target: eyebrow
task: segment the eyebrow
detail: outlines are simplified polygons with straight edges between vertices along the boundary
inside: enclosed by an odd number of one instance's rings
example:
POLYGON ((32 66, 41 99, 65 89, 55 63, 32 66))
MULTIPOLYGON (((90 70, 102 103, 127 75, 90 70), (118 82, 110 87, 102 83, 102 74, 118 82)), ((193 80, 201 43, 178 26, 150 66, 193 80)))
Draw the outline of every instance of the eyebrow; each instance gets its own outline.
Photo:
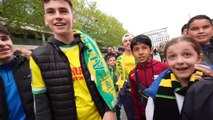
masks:
POLYGON ((50 8, 46 8, 46 10, 51 9, 67 9, 69 8, 63 7, 54 8, 52 7, 48 7, 50 8))
POLYGON ((10 36, 6 35, 0 35, 1 39, 3 37, 7 37, 8 38, 10 36))

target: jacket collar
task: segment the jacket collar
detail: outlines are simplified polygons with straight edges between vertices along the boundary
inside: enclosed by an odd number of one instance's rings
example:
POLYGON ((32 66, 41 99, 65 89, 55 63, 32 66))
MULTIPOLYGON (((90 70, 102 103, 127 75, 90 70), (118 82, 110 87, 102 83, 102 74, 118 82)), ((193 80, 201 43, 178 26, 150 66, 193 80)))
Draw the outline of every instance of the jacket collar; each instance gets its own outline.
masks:
POLYGON ((155 64, 156 64, 156 61, 151 58, 146 62, 147 63, 141 64, 138 63, 136 67, 139 68, 145 68, 143 69, 151 67, 155 64))
MULTIPOLYGON (((85 46, 85 45, 82 41, 80 36, 77 34, 75 36, 74 34, 74 39, 72 43, 69 45, 74 45, 78 44, 80 48, 81 51, 85 46)), ((53 37, 50 37, 52 38, 48 38, 50 39, 46 42, 52 44, 53 45, 57 48, 58 48, 59 51, 59 46, 63 45, 67 45, 66 44, 60 41, 53 37)))

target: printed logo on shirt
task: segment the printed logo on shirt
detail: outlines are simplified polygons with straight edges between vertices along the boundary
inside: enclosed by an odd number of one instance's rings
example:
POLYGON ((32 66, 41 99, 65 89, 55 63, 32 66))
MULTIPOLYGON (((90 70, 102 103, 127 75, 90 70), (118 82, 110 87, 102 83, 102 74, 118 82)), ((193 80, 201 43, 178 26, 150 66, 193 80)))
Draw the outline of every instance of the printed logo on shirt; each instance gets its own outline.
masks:
POLYGON ((77 80, 84 80, 84 78, 81 67, 73 67, 72 70, 72 76, 74 81, 77 80))
POLYGON ((125 66, 135 66, 135 63, 126 63, 125 66))

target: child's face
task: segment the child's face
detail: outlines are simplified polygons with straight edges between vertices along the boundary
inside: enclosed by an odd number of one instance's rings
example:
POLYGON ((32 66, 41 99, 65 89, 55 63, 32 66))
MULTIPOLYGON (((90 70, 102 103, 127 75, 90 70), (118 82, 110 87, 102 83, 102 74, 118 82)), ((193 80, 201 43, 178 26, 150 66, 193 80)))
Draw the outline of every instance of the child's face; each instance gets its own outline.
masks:
POLYGON ((153 51, 148 45, 141 43, 137 43, 137 45, 133 46, 132 52, 136 59, 137 59, 138 63, 141 63, 142 64, 147 62, 150 58, 150 54, 154 53, 153 52, 153 51))
POLYGON ((202 45, 205 45, 210 44, 210 40, 213 35, 213 28, 208 20, 204 19, 197 19, 199 20, 195 20, 191 23, 187 32, 188 36, 189 36, 193 39, 195 40, 202 45))
POLYGON ((116 64, 116 58, 115 57, 111 57, 107 60, 107 64, 111 67, 113 68, 116 64))
POLYGON ((0 33, 0 63, 5 63, 11 60, 14 52, 13 53, 13 48, 12 46, 13 44, 9 36, 2 33, 0 33))
POLYGON ((72 11, 69 5, 66 1, 62 0, 51 0, 47 3, 44 3, 45 20, 45 24, 47 24, 52 31, 53 31, 54 35, 59 36, 63 36, 68 34, 72 34, 72 26, 74 19, 74 15, 73 17, 72 11))
POLYGON ((168 47, 166 51, 166 60, 171 70, 176 76, 179 81, 183 80, 181 81, 189 80, 189 78, 194 71, 195 71, 194 64, 199 63, 200 63, 202 58, 194 49, 191 44, 192 43, 186 42, 178 42, 168 47))

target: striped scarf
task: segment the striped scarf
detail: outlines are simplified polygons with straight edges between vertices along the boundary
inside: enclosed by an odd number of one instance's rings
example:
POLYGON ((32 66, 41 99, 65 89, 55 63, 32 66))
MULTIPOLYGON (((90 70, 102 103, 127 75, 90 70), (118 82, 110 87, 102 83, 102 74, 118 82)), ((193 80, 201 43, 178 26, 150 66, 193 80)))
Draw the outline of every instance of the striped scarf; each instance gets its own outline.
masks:
POLYGON ((201 72, 197 71, 191 75, 189 82, 187 87, 181 87, 181 86, 180 82, 176 79, 175 74, 170 71, 168 71, 168 72, 165 77, 164 77, 160 83, 158 91, 156 95, 156 99, 154 101, 155 106, 154 115, 154 119, 157 120, 180 120, 180 114, 176 100, 176 98, 175 93, 176 93, 182 96, 185 96, 186 92, 189 87, 190 86, 197 81, 199 80, 195 79, 195 74, 202 74, 201 72))
POLYGON ((99 92, 102 97, 111 110, 112 109, 113 109, 117 102, 116 94, 113 81, 110 76, 110 74, 106 63, 99 49, 94 41, 88 36, 77 30, 74 30, 74 35, 79 35, 82 42, 86 45, 86 49, 84 51, 84 56, 86 63, 91 75, 91 80, 93 80, 94 81, 99 92))

